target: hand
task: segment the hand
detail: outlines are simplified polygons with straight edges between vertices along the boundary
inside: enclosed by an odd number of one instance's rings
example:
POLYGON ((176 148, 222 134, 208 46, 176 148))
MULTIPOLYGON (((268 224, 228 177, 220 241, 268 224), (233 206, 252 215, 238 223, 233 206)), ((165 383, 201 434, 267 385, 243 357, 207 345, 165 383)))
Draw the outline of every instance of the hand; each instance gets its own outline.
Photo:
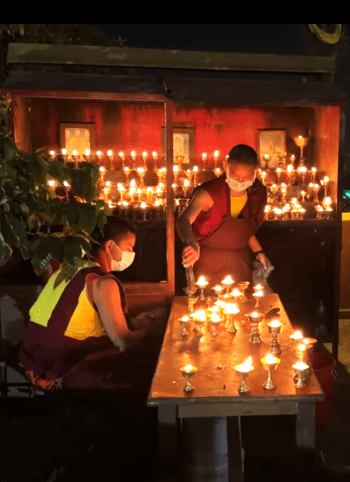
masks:
POLYGON ((256 261, 260 262, 262 265, 264 269, 268 270, 272 265, 270 261, 264 253, 261 253, 256 256, 256 261))
POLYGON ((198 244, 192 244, 185 247, 182 252, 182 263, 185 268, 192 267, 197 260, 199 259, 200 253, 200 249, 198 244))

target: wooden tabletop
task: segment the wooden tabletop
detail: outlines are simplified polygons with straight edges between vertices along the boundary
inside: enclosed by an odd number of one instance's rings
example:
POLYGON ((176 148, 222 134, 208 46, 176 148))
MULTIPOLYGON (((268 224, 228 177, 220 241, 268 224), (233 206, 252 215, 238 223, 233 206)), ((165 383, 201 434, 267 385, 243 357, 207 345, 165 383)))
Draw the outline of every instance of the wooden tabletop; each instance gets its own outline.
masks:
POLYGON ((213 337, 207 325, 204 329, 204 336, 200 336, 193 331, 194 322, 190 321, 188 325, 189 336, 181 337, 181 327, 178 319, 187 314, 187 297, 175 297, 172 306, 158 362, 149 395, 148 404, 181 403, 207 403, 252 400, 272 400, 319 401, 324 400, 324 395, 314 373, 311 375, 308 386, 302 389, 296 389, 293 380, 294 372, 292 365, 297 361, 293 351, 290 336, 294 330, 277 294, 270 294, 262 298, 260 311, 264 312, 276 307, 280 308, 279 319, 284 325, 283 330, 279 337, 282 352, 279 356, 281 361, 273 377, 277 387, 272 390, 267 390, 262 387, 268 376, 260 360, 269 352, 271 338, 264 320, 259 325, 262 343, 255 346, 249 342, 251 326, 243 315, 254 310, 255 300, 239 306, 240 311, 236 334, 228 333, 223 325, 218 327, 219 336, 213 337), (241 380, 232 367, 243 362, 252 355, 252 363, 255 368, 246 380, 251 391, 241 396, 238 391, 241 380), (189 395, 182 390, 186 382, 179 368, 188 364, 196 366, 198 370, 191 382, 195 389, 189 395))

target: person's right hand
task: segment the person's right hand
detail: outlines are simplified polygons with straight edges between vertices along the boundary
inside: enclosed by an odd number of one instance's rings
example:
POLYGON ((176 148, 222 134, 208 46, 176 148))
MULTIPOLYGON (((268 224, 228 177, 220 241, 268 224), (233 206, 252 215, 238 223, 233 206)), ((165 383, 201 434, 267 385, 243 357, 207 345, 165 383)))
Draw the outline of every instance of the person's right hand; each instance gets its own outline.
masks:
POLYGON ((198 244, 192 244, 185 247, 182 252, 182 263, 185 268, 192 267, 197 260, 199 259, 200 253, 200 249, 198 244))

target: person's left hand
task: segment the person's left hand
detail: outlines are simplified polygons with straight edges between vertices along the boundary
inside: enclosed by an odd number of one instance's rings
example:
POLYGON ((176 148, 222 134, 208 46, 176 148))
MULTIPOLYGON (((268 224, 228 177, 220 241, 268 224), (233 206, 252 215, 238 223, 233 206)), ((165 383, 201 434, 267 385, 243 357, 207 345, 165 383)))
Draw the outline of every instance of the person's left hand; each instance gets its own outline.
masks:
POLYGON ((259 253, 256 257, 256 261, 260 262, 264 268, 264 269, 268 270, 272 265, 270 261, 264 253, 259 253))

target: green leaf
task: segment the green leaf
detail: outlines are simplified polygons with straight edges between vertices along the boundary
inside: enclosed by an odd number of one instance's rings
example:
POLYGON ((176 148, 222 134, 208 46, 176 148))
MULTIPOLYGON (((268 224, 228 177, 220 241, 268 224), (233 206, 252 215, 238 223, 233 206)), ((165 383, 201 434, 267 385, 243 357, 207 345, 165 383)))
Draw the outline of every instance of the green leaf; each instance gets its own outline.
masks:
POLYGON ((78 223, 80 230, 90 235, 97 223, 97 215, 95 206, 89 204, 81 203, 78 208, 79 213, 78 216, 78 223))
POLYGON ((47 253, 47 254, 44 258, 40 257, 36 254, 35 253, 32 259, 32 264, 36 274, 39 275, 43 273, 49 266, 50 265, 51 257, 49 253, 47 253))
POLYGON ((8 261, 11 256, 12 252, 11 248, 6 242, 1 232, 0 233, 0 265, 4 264, 7 260, 8 261))
POLYGON ((13 212, 9 212, 7 216, 8 222, 12 229, 12 231, 15 237, 15 245, 23 251, 26 251, 28 248, 28 238, 26 229, 26 225, 24 221, 16 216, 15 216, 13 212))

